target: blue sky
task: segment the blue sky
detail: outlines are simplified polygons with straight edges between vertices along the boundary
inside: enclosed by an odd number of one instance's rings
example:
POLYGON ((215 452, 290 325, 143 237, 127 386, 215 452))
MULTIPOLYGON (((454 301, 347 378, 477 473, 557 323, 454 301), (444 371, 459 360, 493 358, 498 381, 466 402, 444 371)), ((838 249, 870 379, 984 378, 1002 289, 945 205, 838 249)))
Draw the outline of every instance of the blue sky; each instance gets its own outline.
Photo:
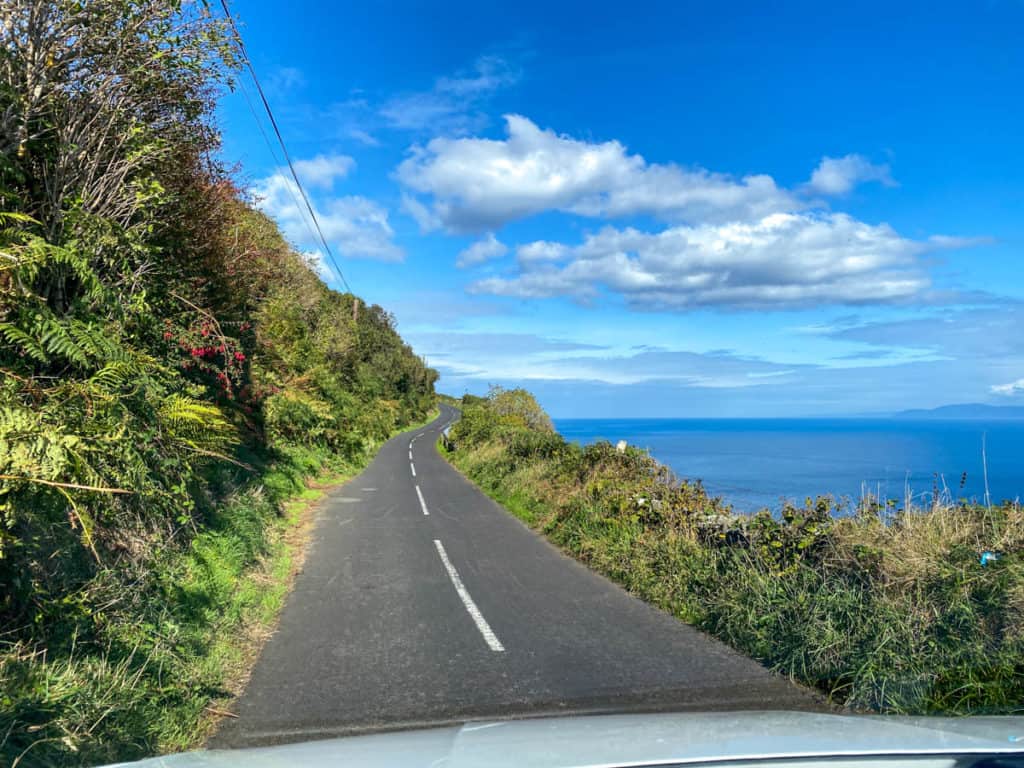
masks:
MULTIPOLYGON (((302 0, 287 5, 251 1, 234 5, 252 58, 307 190, 352 290, 394 312, 400 332, 442 373, 441 391, 481 393, 492 383, 530 388, 554 416, 780 416, 861 414, 959 402, 1024 403, 1024 152, 1022 3, 551 3, 407 2, 348 4, 302 0)), ((322 259, 279 163, 261 134, 251 84, 221 102, 225 160, 240 163, 239 179, 300 249, 322 259)))

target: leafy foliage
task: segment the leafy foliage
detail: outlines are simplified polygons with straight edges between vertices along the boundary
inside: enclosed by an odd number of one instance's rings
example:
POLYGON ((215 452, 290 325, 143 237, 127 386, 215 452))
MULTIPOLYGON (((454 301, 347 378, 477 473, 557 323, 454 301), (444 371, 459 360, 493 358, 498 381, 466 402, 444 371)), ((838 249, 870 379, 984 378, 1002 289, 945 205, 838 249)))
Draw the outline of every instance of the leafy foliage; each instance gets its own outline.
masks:
POLYGON ((158 723, 132 734, 142 709, 152 718, 174 709, 182 689, 159 680, 163 666, 181 671, 181 686, 191 685, 184 657, 199 665, 218 616, 192 608, 187 584, 198 581, 182 564, 227 574, 210 596, 210 606, 230 604, 233 585, 267 550, 267 537, 284 498, 300 488, 294 478, 325 466, 357 466, 374 446, 397 428, 422 418, 433 405, 435 373, 403 342, 385 310, 329 289, 268 218, 253 209, 215 158, 219 143, 212 112, 218 90, 230 84, 237 62, 235 43, 206 3, 154 0, 0 0, 0 627, 0 759, 59 763, 145 753, 162 743, 158 723), (60 669, 82 671, 102 708, 84 707, 78 694, 51 697, 47 680, 67 680, 60 669), (141 700, 160 690, 156 706, 141 700))
POLYGON ((938 501, 927 509, 901 509, 869 499, 848 515, 830 498, 808 499, 803 506, 787 504, 779 514, 736 515, 697 482, 681 481, 643 451, 602 442, 585 447, 568 443, 545 428, 533 428, 502 401, 506 394, 495 390, 487 400, 464 398, 463 415, 450 432, 451 459, 477 483, 564 549, 647 600, 700 627, 781 672, 820 689, 837 702, 855 709, 893 713, 1021 713, 1024 709, 1024 510, 1014 502, 991 508, 938 501), (998 560, 982 563, 982 552, 998 552, 998 560))

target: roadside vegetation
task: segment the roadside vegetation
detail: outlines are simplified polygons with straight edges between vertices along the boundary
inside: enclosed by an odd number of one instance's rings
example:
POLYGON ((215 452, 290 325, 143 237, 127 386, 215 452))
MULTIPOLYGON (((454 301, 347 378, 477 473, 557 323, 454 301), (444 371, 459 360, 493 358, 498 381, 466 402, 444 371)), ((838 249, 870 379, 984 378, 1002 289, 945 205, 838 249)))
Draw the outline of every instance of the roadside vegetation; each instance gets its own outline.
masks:
POLYGON ((833 702, 856 710, 890 713, 1007 714, 1024 712, 1024 510, 1015 502, 989 507, 941 497, 932 506, 904 509, 899 503, 865 499, 853 509, 840 509, 832 498, 808 499, 803 506, 786 505, 779 514, 738 515, 696 482, 678 479, 641 449, 600 442, 586 447, 564 441, 529 392, 495 388, 487 398, 463 397, 462 418, 452 427, 446 447, 450 461, 499 502, 567 552, 645 600, 702 629, 783 674, 824 691, 833 702))
POLYGON ((150 0, 0 0, 0 766, 90 765, 192 746, 203 736, 210 713, 244 669, 246 643, 272 620, 280 605, 295 551, 285 535, 297 516, 284 502, 306 492, 307 477, 343 477, 361 467, 383 439, 432 411, 436 376, 402 340, 385 310, 328 289, 307 259, 294 250, 218 162, 218 135, 212 119, 215 99, 237 70, 236 43, 206 4, 150 0))

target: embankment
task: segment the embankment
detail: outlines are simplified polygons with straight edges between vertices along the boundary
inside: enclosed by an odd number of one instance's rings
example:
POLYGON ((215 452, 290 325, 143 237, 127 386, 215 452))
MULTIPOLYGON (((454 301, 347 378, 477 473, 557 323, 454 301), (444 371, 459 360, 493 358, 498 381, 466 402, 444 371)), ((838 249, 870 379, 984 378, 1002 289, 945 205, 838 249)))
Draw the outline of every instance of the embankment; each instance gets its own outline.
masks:
POLYGON ((453 427, 445 452, 459 469, 505 507, 567 552, 647 601, 699 627, 772 668, 825 692, 834 702, 858 710, 892 713, 1024 713, 1024 511, 1014 503, 997 506, 950 504, 908 509, 867 502, 853 516, 833 517, 834 504, 827 496, 785 508, 781 514, 734 515, 721 500, 709 496, 698 482, 682 481, 643 451, 600 443, 584 447, 564 441, 528 392, 495 390, 489 398, 464 397, 462 419, 453 427))

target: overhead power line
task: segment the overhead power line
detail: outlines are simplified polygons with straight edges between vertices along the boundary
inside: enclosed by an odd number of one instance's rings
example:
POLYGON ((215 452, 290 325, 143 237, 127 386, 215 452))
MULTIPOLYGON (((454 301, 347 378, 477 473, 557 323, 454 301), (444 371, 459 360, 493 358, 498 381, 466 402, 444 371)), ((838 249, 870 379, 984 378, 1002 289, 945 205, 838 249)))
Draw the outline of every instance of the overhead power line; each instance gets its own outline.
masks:
MULTIPOLYGON (((255 106, 243 81, 239 80, 238 85, 241 92, 272 158, 277 166, 281 167, 286 163, 278 157, 278 153, 264 128, 263 122, 255 106)), ((295 207, 297 214, 301 220, 303 225, 309 234, 312 241, 318 240, 318 236, 307 215, 292 185, 286 183, 285 188, 295 207)))
POLYGON ((220 4, 236 38, 243 61, 252 78, 279 144, 293 180, 300 193, 310 217, 315 227, 325 253, 348 293, 353 293, 343 273, 328 244, 309 198, 300 181, 278 125, 247 51, 243 39, 227 4, 227 0, 220 0, 220 4))

